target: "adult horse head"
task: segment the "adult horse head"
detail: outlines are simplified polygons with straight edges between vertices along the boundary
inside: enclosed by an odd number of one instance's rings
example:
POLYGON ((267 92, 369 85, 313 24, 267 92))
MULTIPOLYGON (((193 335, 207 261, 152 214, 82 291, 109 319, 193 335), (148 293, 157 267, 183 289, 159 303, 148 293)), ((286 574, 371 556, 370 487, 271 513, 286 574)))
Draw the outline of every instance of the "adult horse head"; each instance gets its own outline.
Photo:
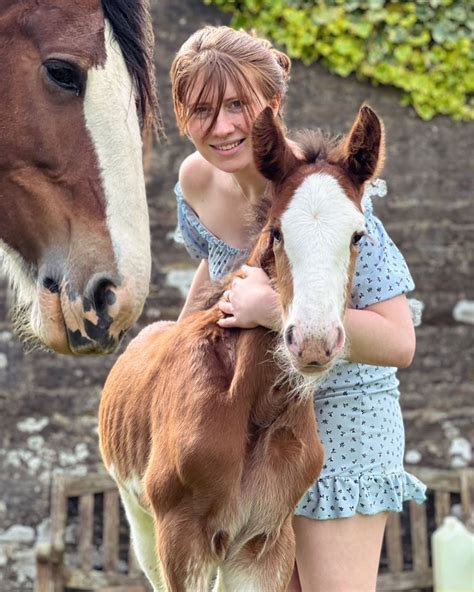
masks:
POLYGON ((0 6, 0 214, 0 253, 16 294, 16 323, 18 332, 28 340, 38 341, 58 352, 72 354, 109 353, 115 350, 123 334, 138 318, 148 292, 150 269, 149 231, 142 160, 142 132, 158 124, 152 64, 153 40, 146 0, 42 0, 2 0, 0 6))

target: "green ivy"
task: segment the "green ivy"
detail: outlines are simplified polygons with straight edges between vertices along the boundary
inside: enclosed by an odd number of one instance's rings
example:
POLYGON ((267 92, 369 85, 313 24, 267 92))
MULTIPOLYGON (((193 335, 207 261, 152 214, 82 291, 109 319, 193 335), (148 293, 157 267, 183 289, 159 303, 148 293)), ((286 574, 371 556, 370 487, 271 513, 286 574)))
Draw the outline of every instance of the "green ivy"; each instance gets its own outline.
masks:
POLYGON ((371 80, 375 84, 391 85, 403 90, 402 101, 403 105, 412 105, 421 118, 428 120, 438 113, 448 115, 457 120, 474 120, 474 55, 473 44, 474 22, 474 3, 470 0, 415 0, 411 1, 379 0, 328 0, 316 2, 312 0, 203 0, 208 4, 214 4, 224 11, 233 13, 232 25, 237 28, 254 29, 284 48, 292 58, 297 58, 308 64, 318 60, 331 71, 344 77, 354 73, 358 78, 371 80))

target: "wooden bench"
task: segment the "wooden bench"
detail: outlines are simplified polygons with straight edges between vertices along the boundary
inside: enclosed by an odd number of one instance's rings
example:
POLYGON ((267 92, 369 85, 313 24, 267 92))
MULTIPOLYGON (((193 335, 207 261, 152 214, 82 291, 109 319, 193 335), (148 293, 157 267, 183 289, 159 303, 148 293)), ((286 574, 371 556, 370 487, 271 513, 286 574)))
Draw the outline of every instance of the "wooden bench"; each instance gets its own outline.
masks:
MULTIPOLYGON (((146 592, 150 589, 138 566, 128 538, 125 546, 126 560, 120 563, 119 556, 124 553, 123 532, 128 532, 124 518, 120 515, 119 498, 115 483, 107 475, 90 475, 86 477, 69 477, 60 475, 53 479, 51 502, 51 536, 49 541, 37 544, 37 578, 34 592, 62 592, 67 588, 78 590, 108 592, 146 592), (77 536, 74 544, 67 545, 68 509, 72 499, 77 503, 77 536), (93 555, 100 546, 100 566, 93 564, 93 555), (101 497, 102 509, 98 513, 95 496, 101 497), (100 530, 98 538, 101 544, 93 543, 98 525, 100 530), (67 564, 73 555, 73 565, 67 564)), ((403 514, 391 513, 386 530, 380 570, 377 586, 377 592, 394 592, 432 588, 432 572, 430 560, 430 535, 450 513, 453 502, 459 503, 466 519, 472 517, 474 490, 474 470, 446 471, 423 468, 409 468, 411 472, 428 485, 428 504, 420 506, 413 502, 408 503, 403 514)))
POLYGON ((459 503, 464 521, 471 521, 474 517, 474 469, 450 470, 439 470, 420 467, 410 467, 409 471, 426 484, 428 499, 426 504, 419 505, 414 502, 409 502, 402 513, 390 513, 385 534, 382 558, 386 565, 381 564, 377 585, 377 592, 393 592, 426 589, 431 590, 433 585, 430 539, 435 529, 442 524, 444 518, 450 514, 453 503, 459 503))
POLYGON ((75 477, 60 475, 53 477, 51 500, 51 534, 50 541, 39 543, 36 548, 37 575, 34 592, 62 592, 69 587, 76 590, 110 592, 146 592, 150 589, 139 567, 128 538, 127 549, 126 570, 119 570, 120 532, 121 525, 127 530, 126 521, 120 519, 120 508, 118 491, 115 482, 107 475, 93 474, 85 477, 75 477), (77 497, 77 533, 76 542, 72 545, 72 554, 76 560, 75 564, 69 566, 66 539, 66 529, 68 525, 68 505, 77 497), (96 495, 102 499, 102 506, 100 531, 101 545, 101 564, 100 569, 93 565, 94 541, 94 527, 97 526, 96 495))

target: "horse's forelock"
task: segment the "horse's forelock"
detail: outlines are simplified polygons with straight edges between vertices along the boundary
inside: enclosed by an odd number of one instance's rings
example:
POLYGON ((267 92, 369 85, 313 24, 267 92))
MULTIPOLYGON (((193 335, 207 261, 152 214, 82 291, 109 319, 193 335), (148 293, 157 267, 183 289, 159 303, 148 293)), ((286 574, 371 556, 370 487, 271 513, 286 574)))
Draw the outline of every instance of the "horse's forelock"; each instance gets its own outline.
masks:
POLYGON ((139 103, 138 107, 144 130, 151 129, 158 135, 162 133, 162 127, 157 94, 153 60, 154 38, 149 9, 149 0, 101 0, 105 18, 109 20, 115 36, 123 54, 127 67, 137 89, 139 103))
POLYGON ((326 132, 320 129, 310 130, 306 129, 298 132, 295 139, 303 155, 304 161, 308 164, 314 164, 321 161, 327 160, 331 160, 341 143, 343 136, 333 136, 326 132))

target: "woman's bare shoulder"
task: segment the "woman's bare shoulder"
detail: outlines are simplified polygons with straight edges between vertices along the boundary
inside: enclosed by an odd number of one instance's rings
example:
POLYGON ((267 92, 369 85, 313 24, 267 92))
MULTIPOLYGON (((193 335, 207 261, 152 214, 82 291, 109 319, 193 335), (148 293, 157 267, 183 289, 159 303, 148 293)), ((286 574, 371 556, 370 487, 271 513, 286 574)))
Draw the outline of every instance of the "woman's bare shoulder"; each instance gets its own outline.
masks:
POLYGON ((213 183, 215 175, 215 168, 196 151, 184 159, 179 170, 179 182, 186 200, 191 206, 195 206, 204 200, 210 189, 213 183))

